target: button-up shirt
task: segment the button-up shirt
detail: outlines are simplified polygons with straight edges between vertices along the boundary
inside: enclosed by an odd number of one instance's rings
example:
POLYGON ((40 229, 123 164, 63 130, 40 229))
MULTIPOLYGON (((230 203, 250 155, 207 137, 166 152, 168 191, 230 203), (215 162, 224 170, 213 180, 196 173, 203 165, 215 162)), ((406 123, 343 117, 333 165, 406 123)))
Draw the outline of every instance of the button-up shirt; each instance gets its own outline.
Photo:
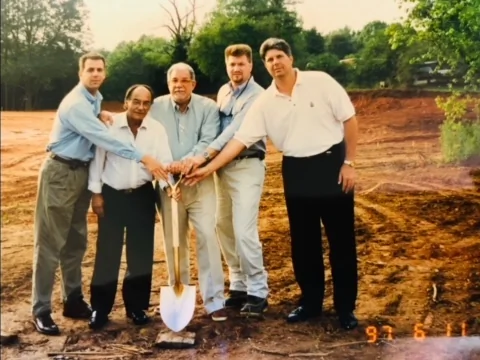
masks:
POLYGON ((160 122, 165 128, 168 136, 170 148, 172 152, 173 160, 178 161, 193 156, 203 154, 209 144, 218 136, 220 129, 220 123, 218 107, 213 100, 193 93, 186 111, 182 113, 169 95, 160 96, 155 99, 149 113, 152 118, 160 122))
MULTIPOLYGON (((120 157, 112 152, 105 151, 103 148, 97 147, 93 161, 90 163, 89 180, 88 189, 94 193, 101 193, 102 185, 106 184, 115 189, 119 190, 134 189, 147 183, 153 181, 152 175, 145 167, 142 163, 138 163, 134 161, 120 157)), ((149 154, 161 163, 166 164, 172 162, 172 155, 168 143, 168 138, 164 127, 158 122, 148 117, 145 117, 135 137, 128 124, 126 113, 119 113, 114 115, 114 123, 108 130, 110 135, 122 141, 133 143, 138 150, 149 154)), ((163 181, 159 181, 162 188, 168 184, 163 181)))
POLYGON ((111 136, 106 127, 97 117, 100 111, 102 98, 101 94, 97 92, 96 96, 93 95, 80 83, 71 90, 61 102, 55 117, 48 145, 47 150, 67 159, 74 159, 84 161, 89 161, 94 157, 95 149, 95 145, 114 153, 122 157, 140 162, 144 154, 137 151, 131 143, 121 141, 111 136))
POLYGON ((291 97, 279 92, 274 82, 258 98, 249 110, 241 126, 234 137, 248 147, 266 136, 270 138, 275 147, 285 155, 295 157, 305 157, 322 153, 332 146, 342 141, 344 134, 344 122, 355 116, 355 109, 345 89, 332 77, 325 72, 317 71, 300 71, 296 68, 297 77, 291 97))
MULTIPOLYGON (((233 137, 235 133, 239 128, 243 121, 246 114, 253 103, 264 90, 259 84, 255 82, 253 76, 249 80, 234 90, 230 82, 224 85, 220 88, 217 97, 217 103, 220 109, 221 129, 222 133, 218 137, 209 147, 215 150, 220 151, 233 137)), ((256 151, 266 152, 266 143, 265 138, 258 141, 242 152, 239 156, 250 154, 256 151)))

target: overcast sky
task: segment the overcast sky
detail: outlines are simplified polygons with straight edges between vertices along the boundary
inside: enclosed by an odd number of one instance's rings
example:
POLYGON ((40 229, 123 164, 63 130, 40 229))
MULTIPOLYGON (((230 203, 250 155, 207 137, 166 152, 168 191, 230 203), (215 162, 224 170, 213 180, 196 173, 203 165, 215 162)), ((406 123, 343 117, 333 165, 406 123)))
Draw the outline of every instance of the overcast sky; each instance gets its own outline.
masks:
MULTIPOLYGON (((121 41, 137 40, 143 34, 167 36, 168 32, 161 26, 168 21, 168 17, 158 4, 163 4, 167 7, 172 8, 167 0, 84 0, 90 11, 90 26, 93 33, 95 47, 112 49, 121 41)), ((303 0, 301 5, 297 5, 297 11, 303 19, 304 27, 316 27, 320 32, 325 33, 346 26, 355 29, 359 29, 369 22, 375 20, 380 20, 388 22, 398 21, 404 13, 399 9, 397 0, 303 0)), ((212 10, 215 4, 215 0, 197 0, 198 8, 198 18, 202 19, 206 13, 212 10)), ((176 0, 181 10, 187 9, 188 0, 176 0)))

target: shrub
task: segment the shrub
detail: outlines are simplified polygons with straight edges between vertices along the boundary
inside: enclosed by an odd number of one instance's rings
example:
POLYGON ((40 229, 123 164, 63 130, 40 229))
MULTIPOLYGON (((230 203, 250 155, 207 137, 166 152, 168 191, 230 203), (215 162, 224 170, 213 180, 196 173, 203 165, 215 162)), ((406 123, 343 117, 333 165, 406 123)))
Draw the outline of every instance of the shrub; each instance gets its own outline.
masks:
POLYGON ((446 117, 444 123, 440 126, 441 134, 441 146, 443 158, 447 162, 455 162, 464 161, 476 156, 480 156, 480 100, 469 96, 461 97, 458 93, 454 93, 451 97, 445 98, 440 97, 436 99, 437 106, 444 111, 446 117), (468 109, 472 104, 478 118, 470 122, 466 120, 466 116, 468 109))

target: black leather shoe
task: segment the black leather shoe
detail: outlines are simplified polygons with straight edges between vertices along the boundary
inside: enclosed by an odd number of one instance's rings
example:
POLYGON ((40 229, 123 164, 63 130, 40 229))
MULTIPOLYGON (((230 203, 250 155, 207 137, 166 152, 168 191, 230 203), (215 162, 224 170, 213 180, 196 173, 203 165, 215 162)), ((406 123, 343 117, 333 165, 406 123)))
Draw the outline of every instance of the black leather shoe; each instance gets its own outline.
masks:
POLYGON ((339 321, 342 328, 346 330, 350 330, 356 328, 358 325, 358 321, 354 314, 351 312, 347 313, 343 313, 339 314, 339 321))
POLYGON ((299 306, 290 313, 287 317, 286 321, 289 323, 293 323, 306 321, 313 318, 317 318, 321 316, 321 312, 316 312, 308 311, 305 307, 301 306, 299 306))
POLYGON ((268 307, 268 303, 267 299, 254 296, 248 294, 246 304, 242 307, 240 311, 240 315, 246 317, 262 317, 264 312, 266 312, 268 307))
POLYGON ((131 319, 135 325, 144 325, 150 322, 150 318, 147 316, 143 310, 138 310, 140 311, 135 311, 129 312, 127 313, 127 317, 131 319))
POLYGON ((33 318, 33 322, 38 332, 45 335, 59 335, 60 331, 58 327, 53 320, 50 314, 43 314, 45 315, 40 315, 33 318))
POLYGON ((108 314, 103 313, 98 311, 93 311, 89 323, 89 327, 92 329, 96 330, 101 328, 105 326, 108 322, 109 321, 108 314))
POLYGON ((234 290, 230 290, 225 301, 225 308, 242 308, 245 304, 247 301, 247 292, 234 290))
POLYGON ((69 301, 64 303, 63 316, 74 319, 89 319, 92 315, 92 311, 89 305, 81 298, 69 301))

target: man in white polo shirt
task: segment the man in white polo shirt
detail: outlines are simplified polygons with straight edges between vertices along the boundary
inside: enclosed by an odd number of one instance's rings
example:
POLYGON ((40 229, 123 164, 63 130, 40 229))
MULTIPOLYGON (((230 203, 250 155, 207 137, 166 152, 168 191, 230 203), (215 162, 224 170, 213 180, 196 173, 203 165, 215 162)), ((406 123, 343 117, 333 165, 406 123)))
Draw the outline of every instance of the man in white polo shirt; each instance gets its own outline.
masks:
POLYGON ((261 45, 260 54, 268 71, 273 78, 271 86, 259 96, 246 115, 240 128, 234 137, 212 161, 189 175, 187 184, 194 184, 228 163, 242 151, 267 135, 277 149, 283 152, 282 171, 285 198, 290 226, 293 265, 295 276, 301 290, 300 305, 288 315, 287 322, 304 321, 321 315, 324 293, 324 270, 320 219, 324 225, 330 247, 330 259, 334 290, 334 306, 343 329, 353 329, 359 324, 354 314, 357 291, 357 259, 354 226, 354 191, 355 179, 354 162, 358 133, 354 107, 344 88, 328 74, 318 71, 301 71, 293 67, 293 59, 289 44, 281 39, 269 38, 261 45))

